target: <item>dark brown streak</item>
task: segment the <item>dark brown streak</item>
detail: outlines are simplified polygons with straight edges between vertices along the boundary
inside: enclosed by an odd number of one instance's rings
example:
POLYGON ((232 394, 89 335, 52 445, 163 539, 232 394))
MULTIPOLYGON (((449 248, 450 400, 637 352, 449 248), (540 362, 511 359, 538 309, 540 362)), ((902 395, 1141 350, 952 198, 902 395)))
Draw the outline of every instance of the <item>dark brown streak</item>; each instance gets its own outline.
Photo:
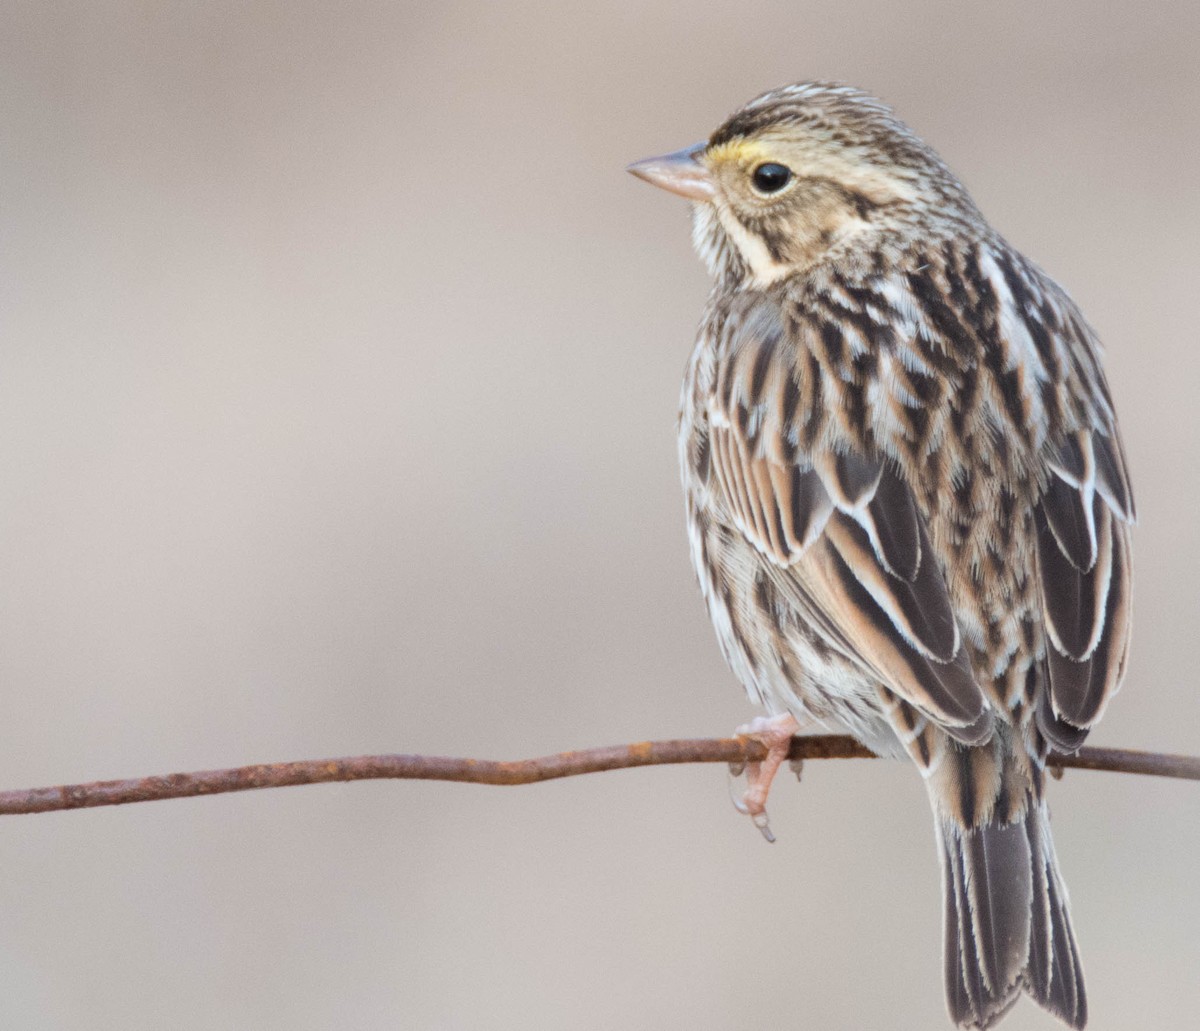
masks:
POLYGON ((846 347, 842 330, 839 324, 832 320, 823 320, 820 326, 820 335, 824 353, 824 363, 833 375, 846 362, 846 347))
POLYGON ((822 374, 819 361, 814 353, 810 350, 807 356, 806 394, 807 410, 801 438, 804 448, 812 448, 822 427, 823 412, 822 408, 821 379, 822 374))
POLYGON ((974 752, 955 747, 953 755, 960 764, 958 783, 960 798, 960 822, 966 828, 971 828, 976 825, 978 814, 976 810, 977 804, 974 763, 974 752))
POLYGON ((785 367, 782 371, 783 383, 781 411, 780 419, 782 431, 779 436, 785 457, 790 461, 795 457, 796 447, 792 440, 792 436, 788 431, 792 426, 800 399, 800 389, 797 383, 794 371, 789 367, 785 367))
POLYGON ((932 759, 927 734, 928 727, 922 729, 921 733, 916 737, 915 742, 918 751, 920 766, 922 770, 928 770, 932 759))
POLYGON ((967 424, 972 415, 979 397, 979 375, 977 363, 972 362, 967 365, 963 372, 961 386, 959 390, 951 394, 951 407, 950 414, 953 427, 959 437, 964 436, 967 424))
POLYGON ((771 366, 777 343, 777 337, 768 337, 759 343, 752 370, 749 397, 750 403, 756 405, 762 402, 762 393, 767 374, 771 366))
POLYGON ((936 335, 942 346, 938 347, 931 341, 920 348, 922 357, 939 371, 956 378, 964 364, 977 357, 978 349, 955 312, 945 302, 940 290, 927 269, 908 273, 906 278, 913 295, 918 301, 927 320, 936 331, 936 335))
POLYGON ((1014 427, 1023 428, 1028 424, 1029 420, 1025 405, 1025 400, 1021 389, 1020 376, 1016 368, 1005 370, 1003 357, 998 345, 984 348, 984 360, 997 386, 1006 411, 1014 427))

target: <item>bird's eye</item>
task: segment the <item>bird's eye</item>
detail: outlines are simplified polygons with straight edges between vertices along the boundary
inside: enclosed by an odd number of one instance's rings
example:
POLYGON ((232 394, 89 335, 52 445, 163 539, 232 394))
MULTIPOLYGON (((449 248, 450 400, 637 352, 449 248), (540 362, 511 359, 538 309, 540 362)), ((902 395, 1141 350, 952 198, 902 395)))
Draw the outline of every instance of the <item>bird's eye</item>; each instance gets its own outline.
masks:
POLYGON ((777 163, 764 163, 756 167, 752 174, 752 181, 755 188, 760 192, 766 194, 776 193, 783 189, 793 177, 790 169, 784 165, 777 163))

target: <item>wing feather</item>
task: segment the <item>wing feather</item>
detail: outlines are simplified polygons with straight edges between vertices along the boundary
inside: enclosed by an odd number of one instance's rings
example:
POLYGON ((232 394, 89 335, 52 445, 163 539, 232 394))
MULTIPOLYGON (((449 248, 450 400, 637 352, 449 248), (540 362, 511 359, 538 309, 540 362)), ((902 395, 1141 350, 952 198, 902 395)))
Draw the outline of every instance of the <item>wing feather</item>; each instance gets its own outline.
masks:
POLYGON ((1130 528, 1135 512, 1121 445, 1114 427, 1110 433, 1083 431, 1067 436, 1047 462, 1048 483, 1035 511, 1040 586, 1047 637, 1048 694, 1038 699, 1037 720, 1044 736, 1063 751, 1078 748, 1118 687, 1123 674, 1131 624, 1131 573, 1130 528))
POLYGON ((862 584, 858 574, 829 540, 825 540, 823 548, 827 575, 822 577, 826 600, 861 656, 897 693, 965 743, 979 743, 991 734, 991 724, 982 693, 975 681, 965 649, 960 647, 951 661, 943 663, 931 659, 912 645, 862 584))
POLYGON ((848 453, 838 454, 823 452, 814 456, 813 462, 835 503, 841 509, 849 511, 861 506, 873 497, 880 480, 883 467, 881 463, 848 453))
POLYGON ((793 468, 790 504, 794 524, 797 528, 796 539, 798 546, 794 547, 792 553, 798 555, 818 538, 833 511, 834 505, 819 478, 812 470, 802 473, 793 468))
POLYGON ((1077 565, 1072 554, 1057 538, 1044 499, 1038 510, 1038 550, 1041 563, 1041 586, 1045 609, 1046 627, 1051 641, 1058 652, 1079 663, 1091 657, 1103 631, 1112 561, 1112 513, 1097 495, 1089 506, 1096 526, 1095 560, 1084 567, 1077 565))
POLYGON ((912 582, 888 571, 865 529, 859 523, 843 513, 837 513, 826 528, 826 536, 862 586, 902 634, 911 647, 927 657, 941 663, 950 662, 959 651, 960 639, 944 580, 933 562, 926 562, 912 582))
POLYGON ((927 550, 924 533, 911 491, 894 475, 889 474, 881 478, 877 489, 865 512, 870 524, 868 528, 880 558, 888 571, 910 583, 914 583, 922 566, 922 558, 927 550))
MULTIPOLYGON (((713 477, 710 482, 730 520, 786 581, 829 613, 839 641, 898 694, 960 739, 974 744, 991 734, 990 711, 975 678, 954 616, 949 593, 910 489, 885 462, 858 454, 815 453, 810 460, 796 453, 790 462, 761 427, 753 447, 746 437, 746 420, 731 419, 720 407, 721 390, 710 399, 713 477)), ((731 403, 738 403, 733 387, 726 393, 731 403)))
POLYGON ((1088 572, 1094 567, 1097 557, 1097 538, 1094 508, 1088 491, 1078 490, 1056 475, 1052 477, 1040 503, 1047 523, 1062 554, 1078 572, 1088 572))
POLYGON ((1125 523, 1136 522, 1136 513, 1121 441, 1117 434, 1105 435, 1097 433, 1093 437, 1096 472, 1096 488, 1125 523))

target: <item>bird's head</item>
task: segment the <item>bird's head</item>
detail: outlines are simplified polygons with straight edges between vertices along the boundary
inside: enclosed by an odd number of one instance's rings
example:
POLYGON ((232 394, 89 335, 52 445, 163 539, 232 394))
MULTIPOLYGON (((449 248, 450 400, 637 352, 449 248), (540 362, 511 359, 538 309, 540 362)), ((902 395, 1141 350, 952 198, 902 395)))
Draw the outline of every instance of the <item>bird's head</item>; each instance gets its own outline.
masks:
POLYGON ((917 233, 926 238, 939 221, 973 220, 979 218, 964 190, 939 158, 880 101, 852 87, 823 83, 801 83, 762 94, 728 119, 707 141, 674 153, 629 165, 632 174, 695 202, 695 243, 715 274, 729 273, 763 287, 837 255, 876 250, 917 233))

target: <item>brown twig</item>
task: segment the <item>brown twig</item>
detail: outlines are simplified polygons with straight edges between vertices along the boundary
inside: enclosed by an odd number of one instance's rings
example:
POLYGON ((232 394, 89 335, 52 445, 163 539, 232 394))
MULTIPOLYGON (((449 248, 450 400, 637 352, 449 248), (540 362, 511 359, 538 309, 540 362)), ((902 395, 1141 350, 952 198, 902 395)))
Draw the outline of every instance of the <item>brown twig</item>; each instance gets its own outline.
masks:
MULTIPOLYGON (((607 770, 656 765, 691 763, 741 763, 763 759, 765 751, 759 742, 737 737, 720 739, 667 740, 576 751, 511 762, 419 755, 384 755, 274 763, 226 769, 0 792, 0 815, 27 814, 309 784, 378 779, 438 780, 497 785, 518 785, 607 770)), ((1076 755, 1050 757, 1051 768, 1080 768, 1200 780, 1200 758, 1106 748, 1084 748, 1076 755)), ((796 737, 792 742, 790 759, 875 758, 873 754, 851 737, 824 735, 796 737)))

